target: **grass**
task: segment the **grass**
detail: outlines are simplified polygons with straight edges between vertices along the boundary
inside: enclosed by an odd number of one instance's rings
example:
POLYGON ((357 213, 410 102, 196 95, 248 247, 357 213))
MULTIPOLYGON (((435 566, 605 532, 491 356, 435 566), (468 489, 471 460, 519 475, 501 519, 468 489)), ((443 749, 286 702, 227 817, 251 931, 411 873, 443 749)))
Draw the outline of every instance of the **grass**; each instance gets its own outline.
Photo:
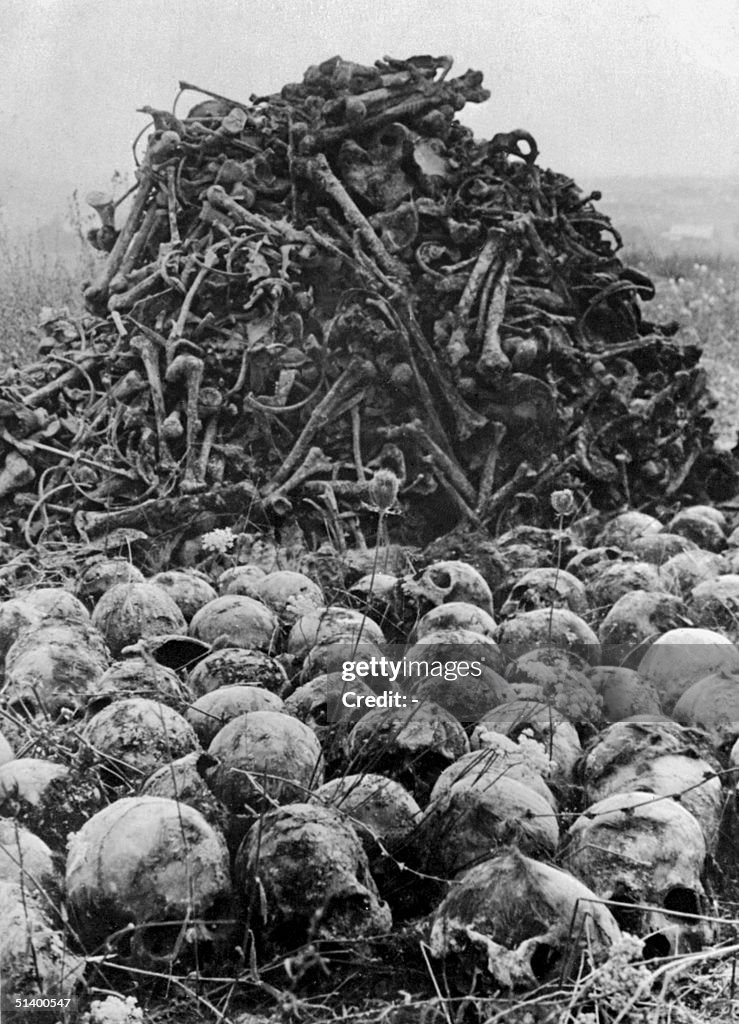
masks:
POLYGON ((89 277, 97 261, 93 252, 80 234, 69 239, 63 251, 50 251, 43 232, 14 233, 4 221, 0 210, 0 368, 9 365, 21 365, 32 360, 36 353, 36 328, 42 307, 67 307, 72 315, 80 314, 83 310, 81 290, 83 281, 89 277))
POLYGON ((680 336, 685 343, 697 343, 703 350, 703 362, 718 402, 715 420, 720 445, 732 446, 736 443, 739 415, 739 261, 718 256, 697 258, 686 255, 633 251, 626 254, 625 262, 642 270, 654 279, 657 290, 656 298, 644 306, 646 318, 659 322, 676 319, 682 326, 680 336))

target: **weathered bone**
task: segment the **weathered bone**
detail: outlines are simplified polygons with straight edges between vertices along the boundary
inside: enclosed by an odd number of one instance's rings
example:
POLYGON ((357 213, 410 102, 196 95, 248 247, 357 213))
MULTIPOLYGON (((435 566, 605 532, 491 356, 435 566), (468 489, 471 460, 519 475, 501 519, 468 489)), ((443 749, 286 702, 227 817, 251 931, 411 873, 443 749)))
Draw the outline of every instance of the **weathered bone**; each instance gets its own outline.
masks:
POLYGON ((443 451, 424 428, 420 420, 415 420, 397 427, 380 428, 379 433, 390 440, 396 440, 402 437, 414 438, 431 457, 431 464, 440 470, 466 502, 471 503, 475 501, 476 493, 456 459, 443 451))
POLYGON ((160 464, 166 469, 171 469, 174 465, 174 461, 166 441, 163 428, 166 413, 163 395, 159 361, 160 351, 150 339, 142 334, 136 334, 130 340, 130 347, 139 353, 143 363, 150 389, 158 439, 160 464))
POLYGON ((188 290, 177 318, 171 329, 167 340, 166 351, 167 366, 171 364, 175 350, 183 334, 184 329, 192 304, 203 281, 217 261, 217 251, 221 243, 208 249, 203 258, 203 264, 199 269, 194 279, 188 290))
POLYGON ((311 476, 319 472, 327 472, 332 470, 333 464, 320 447, 314 447, 309 449, 301 466, 286 480, 277 489, 267 488, 263 497, 264 507, 283 515, 290 509, 290 503, 287 499, 287 495, 294 490, 311 476))
POLYGON ((492 424, 493 436, 491 447, 486 458, 481 477, 476 505, 476 510, 479 516, 488 503, 493 490, 500 447, 507 430, 506 425, 495 420, 492 424))
POLYGON ((521 250, 516 246, 510 248, 503 261, 500 271, 496 276, 489 304, 486 311, 481 310, 481 316, 485 315, 482 348, 475 370, 483 377, 495 383, 499 382, 501 375, 510 372, 511 364, 500 345, 500 328, 503 318, 507 293, 510 280, 521 260, 521 250))
POLYGON ((209 387, 200 389, 200 405, 197 413, 205 423, 202 441, 195 474, 199 484, 204 485, 209 460, 213 445, 216 439, 220 415, 224 404, 223 395, 215 388, 209 387))
POLYGON ((363 386, 369 383, 377 374, 373 363, 360 357, 355 356, 312 412, 309 419, 291 451, 265 491, 266 496, 279 488, 289 477, 308 451, 313 438, 338 412, 345 403, 360 394, 363 386))
POLYGON ((407 279, 408 270, 401 262, 391 256, 364 215, 333 172, 324 154, 319 154, 314 157, 298 161, 297 165, 300 172, 337 203, 349 224, 356 230, 381 268, 388 274, 401 280, 407 279))
MULTIPOLYGON (((138 263, 139 258, 149 242, 163 216, 163 212, 156 206, 152 204, 147 210, 139 228, 134 235, 118 270, 111 280, 109 286, 109 293, 122 292, 135 283, 132 272, 138 263)), ((147 277, 155 268, 143 268, 148 271, 141 276, 147 277)))
POLYGON ((184 381, 187 389, 186 410, 186 462, 181 487, 184 493, 193 493, 204 488, 204 481, 199 479, 196 469, 198 463, 195 447, 195 438, 200 430, 201 426, 198 416, 198 397, 204 369, 204 361, 193 355, 181 353, 170 362, 165 373, 165 379, 169 385, 184 381))
POLYGON ((473 267, 454 313, 454 325, 447 346, 447 357, 451 365, 455 365, 470 352, 466 340, 469 329, 468 318, 493 264, 500 255, 503 239, 500 229, 491 229, 488 234, 488 239, 481 250, 473 267))
POLYGON ((87 288, 84 294, 85 300, 92 304, 97 304, 106 299, 110 283, 118 270, 137 229, 149 197, 153 182, 153 175, 151 169, 145 167, 141 170, 139 184, 128 218, 119 235, 103 269, 91 286, 87 288))

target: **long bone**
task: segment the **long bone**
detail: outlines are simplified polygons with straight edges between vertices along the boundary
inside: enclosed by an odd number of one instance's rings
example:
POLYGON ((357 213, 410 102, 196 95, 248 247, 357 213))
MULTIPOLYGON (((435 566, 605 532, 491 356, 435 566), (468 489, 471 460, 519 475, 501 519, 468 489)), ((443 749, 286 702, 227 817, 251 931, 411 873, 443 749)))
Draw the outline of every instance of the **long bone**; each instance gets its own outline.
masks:
MULTIPOLYGON (((162 210, 152 204, 148 209, 138 229, 134 235, 118 270, 112 278, 109 284, 109 292, 122 292, 136 282, 128 276, 137 265, 141 254, 151 238, 164 215, 162 210)), ((149 275, 144 273, 144 277, 149 275)))
POLYGON ((264 508, 273 510, 278 514, 285 514, 289 511, 290 505, 287 495, 311 476, 319 472, 330 472, 333 468, 333 464, 320 447, 312 447, 308 451, 302 464, 276 489, 270 491, 263 499, 264 508))
POLYGON ((470 352, 466 339, 469 328, 468 318, 484 284, 488 273, 501 251, 501 229, 490 229, 487 239, 476 260, 454 313, 454 325, 446 349, 448 361, 451 365, 455 365, 470 352))
POLYGON ((481 476, 476 506, 476 510, 479 516, 488 503, 493 491, 498 459, 501 445, 507 430, 506 425, 495 420, 492 424, 493 432, 492 443, 485 462, 481 476))
POLYGON ((377 371, 373 363, 355 355, 320 402, 316 406, 289 454, 265 491, 265 496, 273 493, 290 476, 306 455, 314 436, 331 420, 348 401, 360 397, 364 386, 374 379, 377 371))
POLYGON ((131 337, 129 344, 131 348, 138 352, 143 363, 150 389, 159 446, 159 462, 167 471, 174 467, 174 460, 168 447, 163 429, 166 413, 162 389, 162 385, 159 361, 160 350, 151 340, 142 334, 136 334, 131 337))
POLYGON ((485 314, 482 348, 476 366, 477 374, 497 384, 503 374, 511 371, 511 363, 500 346, 500 328, 503 318, 508 287, 511 279, 522 258, 522 250, 516 245, 510 248, 496 277, 489 303, 485 314))
POLYGON ((433 467, 438 467, 466 502, 471 504, 475 501, 476 495, 475 491, 456 460, 445 452, 441 448, 425 430, 420 420, 414 420, 396 427, 380 428, 377 432, 391 440, 406 437, 416 440, 431 458, 433 467))
POLYGON ((408 276, 408 270, 402 263, 390 255, 371 225, 332 170, 324 154, 318 154, 313 157, 295 160, 296 169, 313 183, 339 206, 347 221, 358 233, 381 268, 387 273, 399 280, 405 280, 408 276))
POLYGON ((111 281, 119 269, 138 227, 149 197, 153 182, 153 172, 149 167, 142 167, 140 180, 129 215, 111 251, 105 264, 97 278, 85 291, 84 298, 89 304, 97 304, 106 299, 111 281))
POLYGON ((217 388, 211 387, 200 388, 198 415, 205 424, 195 475, 199 485, 204 485, 210 454, 217 435, 219 419, 224 403, 223 396, 217 388))
POLYGON ((186 407, 186 458, 184 475, 181 484, 181 490, 185 493, 193 493, 204 488, 204 483, 197 478, 196 467, 198 463, 195 447, 195 439, 201 426, 198 414, 198 397, 204 369, 204 361, 191 354, 181 353, 169 363, 165 373, 165 379, 168 384, 176 384, 184 380, 187 392, 186 407))

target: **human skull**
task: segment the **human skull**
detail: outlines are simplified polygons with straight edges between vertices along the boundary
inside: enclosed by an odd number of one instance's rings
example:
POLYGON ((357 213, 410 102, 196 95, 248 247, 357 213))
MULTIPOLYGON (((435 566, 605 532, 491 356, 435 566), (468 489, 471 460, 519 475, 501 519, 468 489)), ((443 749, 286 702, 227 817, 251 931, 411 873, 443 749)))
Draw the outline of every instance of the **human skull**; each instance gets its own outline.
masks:
POLYGON ((630 542, 638 537, 661 532, 663 527, 659 520, 652 516, 638 511, 629 511, 617 515, 608 522, 596 539, 597 544, 603 546, 612 546, 620 548, 627 546, 630 542))
POLYGON ((496 733, 492 731, 485 731, 485 745, 461 756, 440 774, 431 792, 431 799, 435 800, 443 795, 457 782, 464 778, 478 785, 485 779, 494 781, 503 777, 511 778, 524 784, 544 798, 553 810, 557 812, 557 800, 545 781, 542 772, 548 772, 548 763, 543 746, 541 752, 542 756, 537 771, 537 763, 530 749, 521 746, 502 733, 496 733))
POLYGON ((720 767, 712 752, 709 738, 696 730, 685 728, 673 722, 633 722, 616 722, 604 730, 588 747, 582 760, 581 771, 586 797, 592 803, 611 795, 635 790, 651 792, 660 796, 677 798, 691 812, 702 828, 709 852, 713 852, 717 842, 723 806, 722 788, 719 775, 720 767))
POLYGON ((163 797, 190 805, 200 813, 207 822, 230 839, 229 831, 232 820, 224 804, 219 801, 208 785, 206 779, 207 770, 215 766, 214 758, 202 751, 194 751, 161 766, 140 785, 137 795, 144 796, 163 797))
POLYGON ((274 711, 253 711, 240 715, 229 722, 216 734, 207 751, 218 763, 207 772, 208 783, 217 797, 234 813, 257 813, 266 806, 305 799, 310 791, 324 782, 324 767, 320 743, 313 730, 290 715, 274 711))
POLYGON ((700 584, 714 579, 727 571, 732 573, 736 571, 719 555, 698 549, 675 554, 658 569, 663 582, 663 589, 688 598, 693 588, 700 584))
POLYGON ((0 817, 0 884, 10 884, 30 893, 55 892, 58 888, 57 870, 52 851, 46 843, 31 831, 10 818, 0 817))
POLYGON ((202 747, 208 747, 220 729, 227 723, 239 715, 254 711, 273 711, 280 712, 284 710, 284 704, 281 698, 262 687, 237 684, 230 684, 209 692, 200 697, 189 706, 184 717, 192 726, 202 747))
POLYGON ((697 550, 697 546, 691 540, 681 535, 663 531, 649 534, 638 537, 631 542, 628 549, 636 558, 655 565, 661 566, 674 556, 683 553, 697 550))
POLYGON ((238 594, 251 597, 256 597, 255 585, 268 574, 264 569, 256 565, 246 564, 230 568, 221 573, 217 580, 218 593, 222 596, 233 594, 238 594))
POLYGON ((192 636, 211 644, 223 636, 229 646, 260 650, 269 653, 273 650, 279 630, 279 621, 273 611, 260 601, 244 595, 231 594, 219 597, 207 603, 196 612, 190 624, 190 632, 192 636))
POLYGON ((611 546, 600 546, 598 547, 585 549, 575 554, 566 565, 566 570, 587 585, 601 575, 603 571, 616 561, 631 559, 635 561, 636 557, 624 552, 619 548, 611 546))
POLYGON ((194 696, 201 696, 223 686, 236 684, 260 686, 281 696, 288 684, 287 673, 279 661, 261 651, 239 647, 225 647, 213 651, 200 661, 188 674, 188 682, 194 696))
POLYGON ((116 583, 100 597, 92 613, 92 623, 101 633, 114 657, 118 657, 124 648, 145 637, 169 633, 185 634, 187 627, 186 621, 179 607, 165 590, 151 583, 133 583, 116 583))
POLYGON ((450 602, 462 601, 478 606, 490 615, 493 615, 492 595, 490 588, 480 573, 466 562, 454 560, 436 562, 417 573, 403 577, 402 588, 407 596, 420 600, 424 600, 435 606, 450 602))
POLYGON ((70 840, 66 869, 67 902, 74 926, 82 942, 91 949, 132 922, 136 928, 131 935, 131 950, 137 961, 173 963, 188 947, 203 939, 212 941, 216 934, 212 929, 215 922, 231 916, 229 862, 225 841, 193 807, 181 802, 160 797, 142 796, 121 798, 95 814, 70 840))
POLYGON ((519 613, 501 623, 497 641, 511 660, 534 648, 546 645, 560 647, 573 651, 591 664, 598 664, 601 659, 601 650, 598 637, 582 618, 566 608, 539 609, 519 613))
POLYGON ((322 607, 324 603, 324 595, 319 585, 302 573, 286 570, 279 570, 269 573, 255 581, 253 587, 254 596, 265 603, 278 617, 282 623, 289 626, 293 624, 303 615, 322 607))
POLYGON ((624 929, 649 939, 647 955, 687 952, 712 938, 704 922, 678 917, 679 912, 700 915, 705 909, 704 890, 701 881, 706 855, 706 844, 700 825, 689 811, 674 800, 661 798, 650 792, 636 790, 613 794, 593 804, 569 829, 564 864, 601 898, 630 906, 613 907, 613 914, 624 929), (630 909, 632 904, 651 905, 652 909, 630 909))
POLYGON ((666 528, 671 532, 681 534, 694 542, 702 549, 714 552, 720 551, 727 545, 724 530, 726 519, 718 519, 714 513, 718 511, 704 506, 694 506, 680 511, 673 518, 666 528))
POLYGON ((83 738, 88 749, 94 750, 103 770, 102 775, 110 785, 117 786, 122 784, 139 783, 161 765, 199 748, 198 740, 190 724, 177 712, 163 703, 141 697, 133 697, 114 701, 92 716, 85 726, 83 738))
POLYGON ((372 875, 382 896, 390 905, 394 916, 398 913, 405 917, 412 915, 417 908, 420 886, 417 878, 405 869, 417 862, 416 830, 421 816, 421 810, 412 795, 399 783, 380 774, 363 773, 343 776, 325 783, 314 792, 311 802, 334 808, 347 815, 367 854, 372 875))
POLYGON ((434 607, 424 614, 415 626, 410 638, 411 643, 417 643, 425 639, 428 634, 448 630, 467 630, 494 640, 497 634, 497 625, 493 616, 478 606, 464 601, 450 601, 434 607))
POLYGON ((110 663, 108 652, 97 630, 83 623, 69 623, 46 619, 33 628, 23 631, 8 650, 5 661, 5 679, 4 696, 10 706, 23 706, 27 713, 44 713, 47 718, 56 718, 63 709, 79 711, 110 663))
POLYGON ((719 631, 735 644, 739 639, 739 574, 726 574, 698 583, 691 592, 688 604, 688 610, 696 626, 719 631))
MULTIPOLYGON (((0 976, 3 980, 3 1004, 12 1006, 18 1000, 48 999, 51 993, 56 1000, 70 999, 82 982, 87 961, 70 950, 66 936, 56 928, 40 895, 35 896, 25 888, 8 882, 0 882, 0 976)), ((28 1014, 30 1019, 40 1019, 31 1010, 28 1014)))
POLYGON ((297 688, 286 698, 285 707, 287 712, 310 727, 319 739, 326 764, 326 773, 332 775, 343 772, 348 762, 348 735, 353 726, 366 712, 367 708, 360 703, 360 699, 375 696, 371 687, 359 678, 350 683, 343 680, 341 671, 319 674, 297 688), (350 691, 349 706, 344 702, 344 698, 350 691))
POLYGON ((588 601, 584 584, 567 570, 550 567, 532 569, 524 573, 513 585, 506 601, 500 609, 501 618, 507 618, 518 613, 543 608, 567 608, 578 615, 583 616, 588 611, 588 601))
POLYGON ((157 663, 153 658, 140 655, 135 655, 113 662, 88 689, 87 712, 99 710, 111 701, 124 697, 144 697, 166 703, 179 710, 187 704, 189 694, 175 672, 157 663))
POLYGON ((385 638, 381 628, 371 619, 358 610, 336 605, 314 610, 300 617, 293 625, 288 636, 287 652, 297 658, 305 658, 311 649, 320 644, 334 642, 338 637, 344 641, 351 638, 356 642, 385 643, 385 638))
POLYGON ((141 571, 126 558, 122 557, 99 557, 87 564, 77 581, 76 594, 81 600, 93 606, 106 590, 119 583, 144 583, 145 579, 141 571))
POLYGON ((432 916, 430 944, 432 955, 445 961, 445 979, 458 991, 468 993, 473 977, 490 977, 491 988, 516 989, 532 987, 551 978, 560 979, 561 974, 580 962, 580 949, 600 960, 620 937, 620 930, 612 915, 594 893, 570 874, 513 850, 484 861, 461 876, 432 916))
POLYGON ((334 810, 311 803, 295 803, 270 811, 253 825, 243 842, 236 859, 235 876, 238 885, 259 918, 262 932, 273 945, 293 949, 297 943, 314 938, 356 940, 364 936, 388 931, 392 923, 390 909, 380 898, 362 844, 346 818, 334 810))
POLYGON ((608 565, 587 587, 589 601, 594 612, 600 620, 619 598, 635 590, 654 591, 664 589, 657 567, 648 562, 628 560, 616 560, 608 565))
POLYGON ((537 745, 537 751, 542 750, 549 765, 548 782, 558 794, 567 794, 573 783, 575 768, 582 751, 578 733, 571 721, 561 712, 546 703, 524 700, 514 700, 500 705, 486 714, 472 731, 470 742, 473 749, 485 749, 490 742, 497 743, 497 738, 489 739, 487 733, 503 733, 519 743, 534 741, 537 745))
POLYGON ((559 829, 555 812, 545 798, 520 780, 501 774, 468 772, 459 775, 455 781, 431 798, 418 828, 417 843, 425 853, 423 858, 424 870, 432 875, 450 879, 497 852, 503 846, 515 845, 523 853, 535 856, 550 857, 554 855, 559 841, 559 829))
POLYGON ((604 664, 625 664, 633 668, 643 655, 644 648, 656 637, 669 630, 690 624, 684 604, 677 596, 661 591, 633 590, 618 599, 602 621, 598 629, 598 635, 602 648, 602 660, 604 664))
POLYGON ((548 704, 564 714, 574 723, 584 729, 589 728, 602 717, 602 703, 585 673, 588 664, 573 650, 556 647, 542 646, 522 654, 510 665, 506 676, 513 692, 512 700, 517 697, 538 700, 548 704))
POLYGON ((602 702, 602 719, 608 724, 636 715, 650 714, 659 716, 661 708, 658 694, 650 682, 640 677, 635 670, 618 666, 599 666, 588 670, 587 676, 596 694, 602 702))
POLYGON ((353 769, 385 774, 399 782, 410 791, 422 807, 427 803, 432 786, 441 771, 463 754, 469 751, 469 743, 463 727, 455 717, 434 702, 429 701, 416 705, 391 710, 376 707, 361 718, 350 733, 349 750, 353 769))
POLYGON ((693 726, 706 732, 711 738, 716 750, 729 751, 739 736, 739 670, 732 671, 725 667, 717 672, 706 676, 696 682, 685 691, 674 706, 673 715, 675 721, 685 726, 693 726))
POLYGON ((659 698, 663 713, 669 715, 680 697, 692 684, 713 673, 725 669, 730 672, 739 671, 739 652, 734 644, 719 632, 700 628, 676 628, 663 633, 648 649, 638 664, 638 675, 647 683, 652 684, 659 698))
POLYGON ((188 623, 197 611, 206 604, 218 596, 215 590, 205 576, 193 570, 169 570, 158 573, 150 578, 148 582, 164 589, 179 607, 188 623))
POLYGON ((399 581, 398 577, 392 574, 383 572, 365 574, 349 588, 349 593, 354 604, 363 612, 374 615, 382 616, 390 612, 396 596, 399 581))

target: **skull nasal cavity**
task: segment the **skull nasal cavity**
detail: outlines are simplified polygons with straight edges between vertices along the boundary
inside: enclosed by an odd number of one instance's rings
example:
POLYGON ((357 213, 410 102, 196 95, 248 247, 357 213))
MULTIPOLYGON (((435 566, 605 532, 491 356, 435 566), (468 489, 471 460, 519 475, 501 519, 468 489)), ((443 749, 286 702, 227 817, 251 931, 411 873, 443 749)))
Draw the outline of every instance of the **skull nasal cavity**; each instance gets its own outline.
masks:
POLYGON ((658 932, 648 935, 644 941, 643 952, 643 956, 645 960, 664 957, 668 956, 671 952, 671 945, 668 937, 658 932))
POLYGON ((700 903, 698 895, 694 890, 684 886, 673 886, 665 895, 663 901, 664 909, 670 913, 677 914, 692 914, 699 915, 701 911, 700 903))
POLYGON ((555 947, 543 942, 539 942, 536 946, 530 960, 530 966, 533 973, 537 980, 544 980, 554 964, 556 963, 558 956, 558 952, 555 947))
POLYGON ((444 570, 436 570, 431 573, 432 582, 441 589, 447 589, 451 586, 452 582, 450 574, 444 570))

